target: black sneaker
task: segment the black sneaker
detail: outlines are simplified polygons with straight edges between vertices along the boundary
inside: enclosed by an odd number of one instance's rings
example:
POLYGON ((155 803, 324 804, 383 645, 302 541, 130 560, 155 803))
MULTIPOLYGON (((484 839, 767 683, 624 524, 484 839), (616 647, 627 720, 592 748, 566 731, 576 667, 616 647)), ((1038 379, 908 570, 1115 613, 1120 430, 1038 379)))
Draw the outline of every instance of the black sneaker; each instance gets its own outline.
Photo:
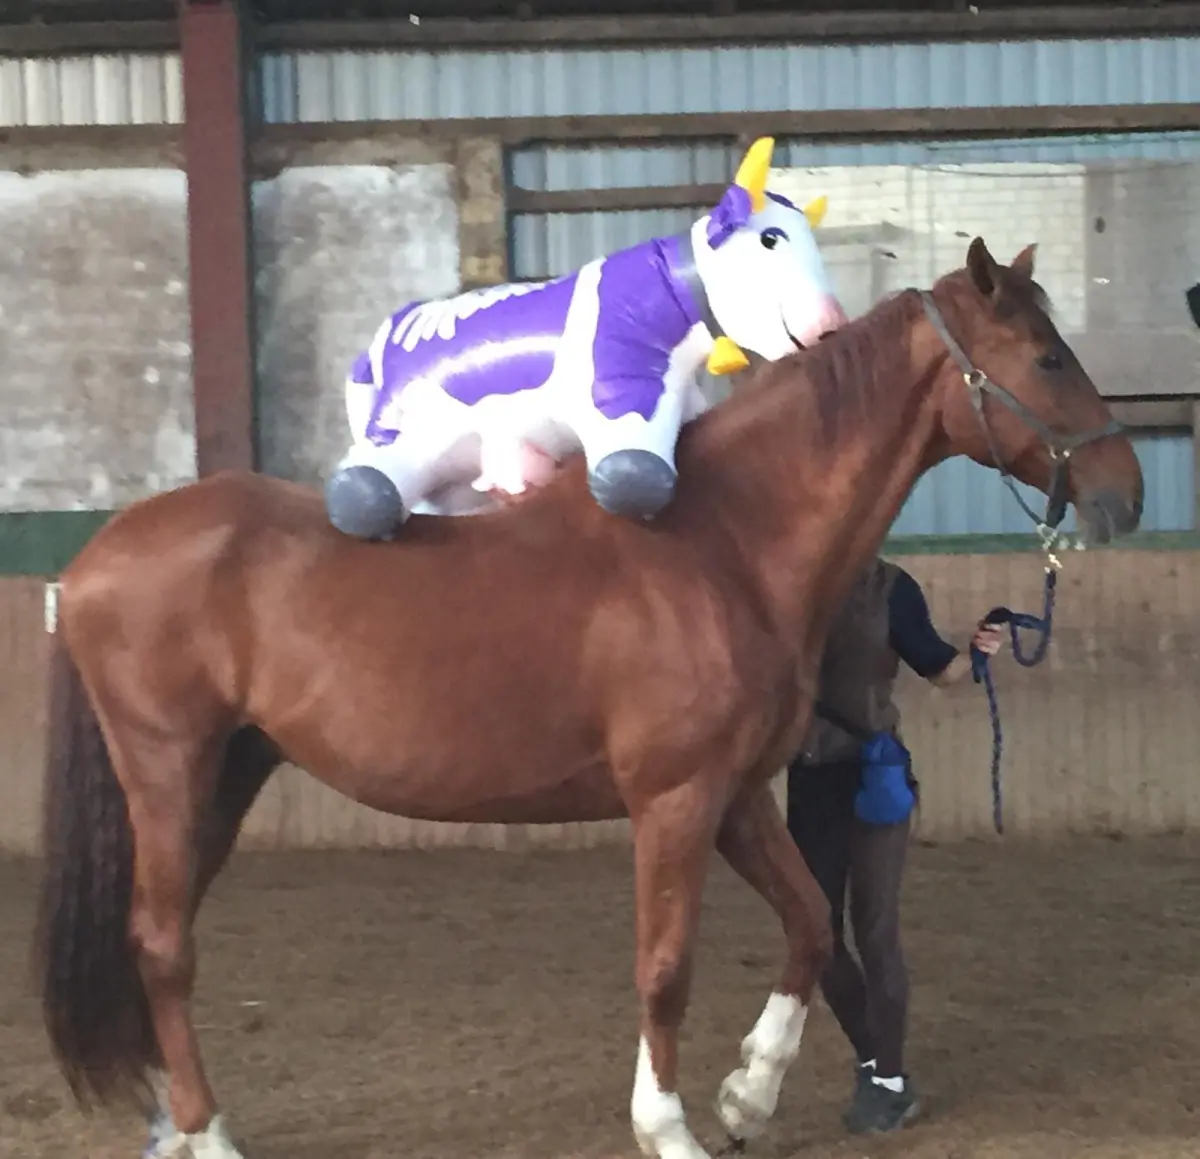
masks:
POLYGON ((854 1095, 850 1108, 843 1114, 843 1122, 851 1134, 870 1134, 885 1133, 904 1127, 914 1119, 919 1111, 919 1102, 910 1082, 906 1079, 904 1091, 896 1092, 874 1081, 869 1068, 859 1067, 854 1095))

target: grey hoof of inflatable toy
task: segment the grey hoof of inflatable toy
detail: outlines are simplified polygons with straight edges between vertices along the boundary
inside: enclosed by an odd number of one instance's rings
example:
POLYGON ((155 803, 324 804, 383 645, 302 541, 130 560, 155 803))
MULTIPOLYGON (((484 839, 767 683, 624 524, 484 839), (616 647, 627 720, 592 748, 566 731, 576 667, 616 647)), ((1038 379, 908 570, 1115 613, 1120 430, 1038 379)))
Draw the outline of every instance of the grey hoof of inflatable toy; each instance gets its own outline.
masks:
POLYGON ((628 449, 610 453, 599 462, 589 477, 589 487, 594 498, 603 509, 613 514, 631 518, 649 519, 658 514, 673 497, 677 475, 672 466, 652 452, 640 449, 628 449))
POLYGON ((331 523, 338 531, 353 537, 368 540, 390 539, 403 521, 405 512, 403 501, 396 487, 384 473, 371 466, 354 465, 336 470, 328 481, 325 490, 326 509, 331 523))

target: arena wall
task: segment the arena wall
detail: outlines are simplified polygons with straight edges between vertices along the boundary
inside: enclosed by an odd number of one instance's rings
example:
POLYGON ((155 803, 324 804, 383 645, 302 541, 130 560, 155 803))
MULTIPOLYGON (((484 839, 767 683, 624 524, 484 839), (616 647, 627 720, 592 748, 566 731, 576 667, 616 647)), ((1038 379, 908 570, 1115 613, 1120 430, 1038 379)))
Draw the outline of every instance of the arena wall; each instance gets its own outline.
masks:
MULTIPOLYGON (((1200 829, 1200 784, 1195 775, 1195 753, 1200 750, 1200 715, 1194 707, 1195 688, 1200 687, 1200 558, 1193 552, 1107 550, 1069 554, 1061 581, 1054 642, 1042 667, 1025 671, 1003 656, 994 665, 1004 733, 1003 769, 1008 833, 1050 837, 1071 831, 1119 836, 1200 829)), ((271 781, 247 822, 242 845, 261 848, 478 846, 501 849, 572 848, 628 840, 626 822, 541 827, 431 824, 381 816, 342 798, 292 767, 271 781)), ((984 693, 970 682, 949 691, 934 690, 907 675, 900 686, 905 729, 923 786, 919 836, 936 841, 985 836, 991 832, 989 773, 991 735, 984 693)), ((0 579, 0 671, 6 673, 0 723, 0 850, 16 853, 35 852, 44 735, 46 636, 42 583, 34 578, 0 579)), ((926 586, 936 621, 957 641, 965 639, 974 620, 999 603, 1024 611, 1039 609, 1041 571, 1035 554, 896 556, 926 586)))

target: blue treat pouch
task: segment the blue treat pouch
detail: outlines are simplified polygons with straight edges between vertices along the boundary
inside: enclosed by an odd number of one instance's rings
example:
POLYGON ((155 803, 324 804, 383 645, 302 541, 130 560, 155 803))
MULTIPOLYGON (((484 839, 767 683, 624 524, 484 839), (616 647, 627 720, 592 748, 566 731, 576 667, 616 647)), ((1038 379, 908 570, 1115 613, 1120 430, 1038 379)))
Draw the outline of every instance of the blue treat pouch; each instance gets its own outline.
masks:
POLYGON ((855 812, 858 819, 869 824, 888 825, 901 823, 910 816, 916 804, 916 798, 910 778, 911 756, 905 746, 891 733, 880 732, 868 737, 862 744, 862 769, 860 786, 855 799, 855 812))

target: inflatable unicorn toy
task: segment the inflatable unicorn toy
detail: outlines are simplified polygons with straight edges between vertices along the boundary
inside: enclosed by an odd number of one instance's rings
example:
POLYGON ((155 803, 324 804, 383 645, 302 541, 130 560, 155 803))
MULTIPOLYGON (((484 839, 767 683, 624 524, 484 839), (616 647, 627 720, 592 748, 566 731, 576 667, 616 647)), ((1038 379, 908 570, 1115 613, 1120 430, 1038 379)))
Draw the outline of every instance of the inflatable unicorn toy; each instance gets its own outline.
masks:
POLYGON ((494 492, 516 494, 546 481, 559 460, 581 449, 586 457, 590 490, 598 505, 614 515, 650 520, 668 504, 676 488, 675 445, 682 426, 707 408, 696 377, 701 368, 724 375, 748 365, 746 349, 770 361, 814 343, 846 322, 812 234, 826 212, 824 196, 801 209, 765 188, 775 141, 762 137, 751 146, 718 205, 679 236, 654 239, 590 262, 573 274, 541 282, 498 285, 439 300, 411 303, 387 319, 355 363, 345 388, 353 445, 325 485, 330 523, 348 535, 371 540, 391 538, 412 511, 465 515, 473 505, 496 503, 494 492))

